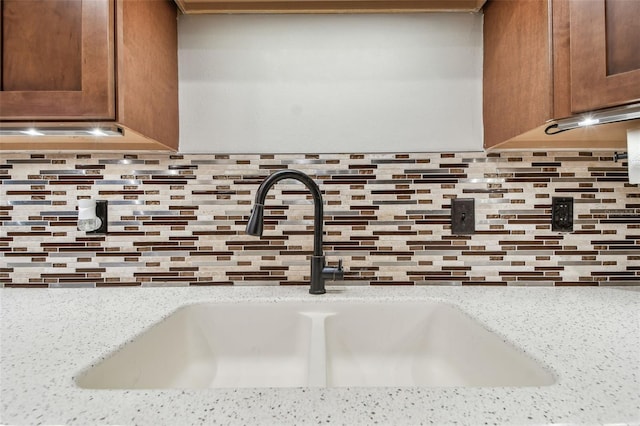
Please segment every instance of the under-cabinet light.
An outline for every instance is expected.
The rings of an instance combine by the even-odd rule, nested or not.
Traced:
[[[591,112],[586,115],[582,115],[565,119],[558,120],[548,126],[545,130],[546,134],[551,135],[582,127],[631,120],[636,119],[640,119],[640,103]]]
[[[99,128],[95,128],[91,130],[88,132],[92,135],[97,136],[108,136],[108,134],[106,132]]]
[[[99,128],[93,127],[63,127],[47,128],[43,127],[33,128],[19,128],[15,127],[11,128],[0,128],[0,136],[59,136],[57,137],[82,136],[119,137],[123,136],[124,132],[120,127],[113,126]]]
[[[31,128],[26,130],[20,131],[20,133],[31,136],[41,136],[45,134],[33,128]]]
[[[583,127],[599,124],[600,122],[600,120],[599,119],[595,119],[591,117],[588,117],[584,119],[584,120],[577,123],[578,126]]]

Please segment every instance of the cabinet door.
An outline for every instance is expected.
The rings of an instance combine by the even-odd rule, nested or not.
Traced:
[[[115,119],[115,109],[113,29],[114,9],[112,0],[1,0],[2,58],[2,75],[0,91],[0,120],[16,120]]]
[[[640,0],[573,0],[570,4],[571,109],[574,113],[619,105],[640,100]]]

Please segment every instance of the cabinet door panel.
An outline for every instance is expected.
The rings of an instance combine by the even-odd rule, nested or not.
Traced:
[[[632,102],[640,100],[640,1],[632,0],[573,0],[570,5],[571,107],[574,113],[608,107]]]
[[[113,42],[113,3],[107,0],[2,0],[2,89],[0,93],[0,118],[4,120],[93,119],[115,119],[115,104]]]
[[[619,0],[615,1],[610,0],[605,2],[605,21],[607,49],[607,70],[610,75],[619,74],[640,69],[640,35],[640,4],[637,0],[633,1],[626,0],[622,1]],[[636,35],[636,38],[629,39],[630,35]]]

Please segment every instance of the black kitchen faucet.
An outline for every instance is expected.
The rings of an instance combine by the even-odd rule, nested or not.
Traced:
[[[302,172],[295,170],[282,170],[274,173],[269,176],[262,182],[257,191],[255,201],[255,205],[251,212],[246,229],[246,234],[257,236],[262,236],[263,232],[264,206],[267,193],[272,186],[283,179],[294,179],[304,184],[311,191],[313,198],[315,211],[314,218],[314,251],[311,260],[311,273],[310,294],[325,294],[325,281],[330,280],[342,280],[344,275],[341,259],[337,268],[326,266],[323,251],[323,202],[321,193],[319,187],[309,176]]]

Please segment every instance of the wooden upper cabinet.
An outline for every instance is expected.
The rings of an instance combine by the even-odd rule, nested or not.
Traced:
[[[639,123],[629,122],[602,125],[587,129],[578,129],[551,136],[544,132],[550,121],[573,116],[585,112],[640,101],[640,0],[489,0],[484,7],[484,65],[483,86],[484,144],[486,149],[575,148],[596,147],[622,149],[626,148],[626,129]]]
[[[86,150],[176,150],[178,146],[178,78],[177,45],[177,8],[173,0],[0,0],[2,63],[0,99],[0,128],[14,133],[0,136],[0,149],[11,150],[81,149]],[[89,135],[28,137],[19,134],[26,126],[51,130],[53,134],[66,128],[93,127],[116,129],[124,135],[104,138]]]
[[[0,115],[2,119],[24,120],[29,119],[115,119],[114,58],[113,42],[114,38],[113,13],[113,2],[88,0],[2,0],[2,79],[0,95]]]
[[[640,0],[579,0],[570,3],[571,98],[572,112],[587,111],[640,101]]]
[[[182,11],[187,14],[218,13],[383,13],[406,12],[449,12],[453,11],[468,12],[479,11],[486,0],[175,0]]]
[[[553,69],[549,56],[552,42],[548,35],[550,6],[547,1],[529,0],[494,0],[487,3],[484,10],[484,33],[483,108],[485,137],[485,147],[490,147],[536,127],[553,117],[553,99],[552,95]]]

